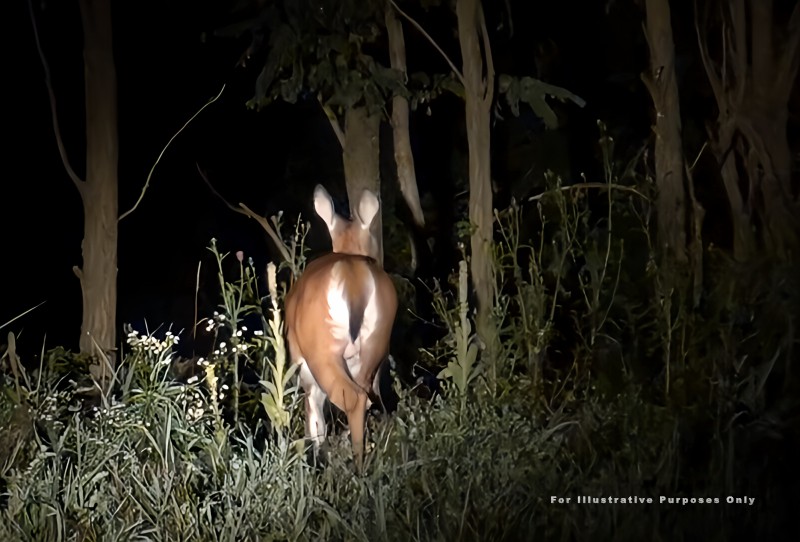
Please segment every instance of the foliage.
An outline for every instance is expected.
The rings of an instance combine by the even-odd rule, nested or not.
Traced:
[[[334,2],[330,0],[302,0],[298,1],[272,3],[258,10],[258,14],[217,31],[217,35],[224,37],[238,36],[249,30],[254,36],[246,56],[265,53],[263,67],[256,81],[255,97],[248,103],[252,107],[262,108],[278,98],[292,104],[302,95],[318,95],[327,106],[347,108],[363,100],[373,110],[381,108],[384,101],[383,94],[401,88],[402,74],[380,63],[368,50],[380,35],[383,22],[383,2],[375,0],[354,2]]]
[[[453,355],[445,368],[439,373],[438,378],[450,380],[454,384],[456,393],[461,396],[464,405],[470,385],[479,372],[476,365],[478,350],[475,337],[472,333],[472,325],[468,318],[467,287],[467,264],[463,259],[459,262],[458,303],[458,318],[446,337],[445,342],[453,351]],[[439,294],[437,306],[443,319],[448,323],[447,310]]]
[[[514,116],[519,116],[519,102],[527,104],[538,116],[542,118],[547,128],[553,129],[558,126],[558,120],[555,113],[546,101],[547,97],[555,98],[563,102],[569,100],[581,107],[585,107],[585,100],[563,88],[550,84],[528,76],[518,78],[502,73],[498,78],[498,90],[505,98]]]
[[[271,261],[268,265],[267,276],[272,307],[272,318],[269,322],[270,334],[268,338],[275,353],[274,360],[268,361],[270,370],[274,380],[261,380],[260,383],[267,391],[261,395],[261,402],[273,426],[278,429],[278,434],[290,427],[291,411],[287,406],[287,394],[296,393],[297,387],[290,385],[290,381],[297,369],[297,365],[292,365],[287,369],[285,365],[288,359],[288,355],[285,344],[281,314],[278,305],[276,270],[275,266]]]
[[[653,257],[650,188],[640,173],[641,163],[615,164],[612,140],[601,130],[606,179],[569,186],[552,177],[546,193],[498,212],[495,272],[499,287],[494,314],[502,339],[499,365],[485,366],[467,309],[464,272],[432,291],[445,338],[422,353],[443,379],[443,392],[423,400],[408,383],[396,382],[400,403],[390,416],[370,416],[365,475],[353,474],[348,437],[335,427],[326,443],[328,460],[318,466],[307,462],[295,369],[286,365],[278,277],[269,272],[269,296],[261,298],[252,262],[238,254],[233,279],[225,275],[224,255],[211,245],[219,266],[222,303],[207,325],[218,336],[215,350],[185,377],[176,374],[173,350],[177,337],[169,332],[130,333],[111,395],[93,394],[85,359],[60,349],[43,354],[39,368],[24,364],[18,377],[3,369],[0,390],[0,537],[4,540],[287,540],[513,540],[538,537],[568,539],[726,539],[783,533],[794,524],[784,511],[797,490],[784,482],[797,476],[798,437],[790,423],[798,408],[794,328],[800,302],[796,268],[770,262],[734,263],[716,248],[707,250],[702,304],[695,309],[676,276]],[[578,504],[577,497],[653,499],[653,503]],[[725,503],[726,497],[755,497],[752,506]],[[721,499],[718,505],[690,501],[707,497]]]
[[[463,99],[464,91],[460,77],[450,70],[440,73],[413,72],[406,75],[386,65],[381,59],[386,57],[384,10],[389,4],[381,0],[358,1],[306,0],[292,0],[258,5],[238,10],[234,15],[240,20],[216,31],[216,35],[225,38],[239,37],[249,32],[252,38],[244,58],[263,58],[263,66],[256,80],[254,97],[247,103],[249,107],[260,109],[277,100],[293,103],[314,96],[329,112],[345,110],[355,105],[365,104],[371,112],[382,111],[393,95],[406,97],[412,110],[428,106],[439,96],[447,92]],[[528,76],[520,77],[502,73],[498,78],[498,90],[505,98],[513,114],[518,116],[520,102],[527,104],[551,128],[557,127],[558,120],[555,113],[547,102],[547,98],[573,102],[581,108],[586,104],[584,100],[565,89]],[[439,2],[422,2],[425,10],[440,8]]]

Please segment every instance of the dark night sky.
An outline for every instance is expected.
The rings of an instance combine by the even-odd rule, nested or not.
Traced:
[[[253,210],[268,215],[283,209],[291,216],[301,210],[310,217],[312,185],[321,182],[334,192],[343,189],[340,150],[326,120],[314,102],[293,105],[277,104],[257,114],[243,105],[252,95],[258,63],[242,70],[234,67],[247,42],[200,37],[227,22],[226,1],[144,1],[116,3],[114,34],[119,93],[120,175],[120,211],[129,210],[161,148],[179,127],[226,83],[226,92],[176,139],[153,174],[152,184],[138,210],[119,225],[119,321],[155,324],[174,320],[178,328],[191,325],[195,271],[199,258],[207,268],[214,263],[205,247],[214,236],[223,251],[244,250],[261,270],[269,257],[269,245],[257,224],[228,210],[209,192],[196,172],[195,161],[207,169],[212,181],[230,202],[246,202]],[[56,147],[41,64],[35,46],[27,2],[12,2],[5,17],[16,34],[14,54],[7,55],[6,108],[5,178],[0,199],[4,205],[0,227],[4,233],[0,323],[47,299],[47,304],[7,329],[22,333],[21,349],[38,352],[45,331],[48,345],[76,346],[80,320],[80,288],[70,268],[81,263],[82,214],[79,197],[63,169]],[[564,86],[587,100],[587,108],[562,107],[569,130],[569,157],[574,171],[592,167],[597,118],[603,118],[633,141],[648,129],[650,113],[646,95],[636,78],[647,56],[636,9],[616,9],[611,17],[605,15],[603,2],[595,2],[593,12],[582,2],[543,2],[551,12],[526,13],[527,2],[512,2],[515,30],[512,40],[500,29],[493,45],[498,73],[535,74],[535,45],[553,40],[559,59],[552,65],[551,82]],[[62,133],[74,168],[81,175],[84,167],[82,36],[77,1],[36,3],[39,31],[55,85]],[[421,193],[446,185],[452,147],[464,147],[460,105],[446,100],[433,106],[433,117],[415,113],[412,124]],[[405,25],[410,70],[432,66],[444,72],[444,65],[416,32]],[[439,22],[421,21],[444,41],[458,66],[460,62],[453,28]],[[506,112],[508,126],[528,126],[532,118],[514,119]]]

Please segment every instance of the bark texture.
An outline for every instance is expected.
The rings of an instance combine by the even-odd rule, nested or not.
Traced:
[[[84,239],[82,244],[83,262],[82,267],[73,269],[80,280],[83,296],[83,314],[79,351],[96,356],[104,353],[108,364],[103,361],[91,370],[95,376],[106,382],[110,376],[108,370],[114,368],[114,352],[116,337],[118,198],[118,158],[117,87],[112,38],[111,4],[109,0],[80,0],[84,36],[85,91],[86,111],[86,178],[80,189],[84,210]]]
[[[380,196],[379,141],[380,115],[369,113],[366,107],[358,106],[347,109],[345,116],[343,159],[344,171],[348,197],[351,206],[360,200],[363,190],[368,189]],[[379,263],[383,265],[383,249],[382,218],[380,212],[371,225],[371,230],[378,242]]]
[[[474,228],[471,238],[471,272],[477,303],[476,330],[487,349],[490,359],[494,360],[496,352],[496,331],[491,313],[494,301],[495,285],[492,262],[493,224],[493,215],[490,164],[490,118],[494,86],[494,71],[482,7],[479,0],[458,0],[456,6],[459,39],[462,57],[469,159],[469,219]]]
[[[654,155],[656,182],[658,190],[657,211],[659,244],[663,256],[680,264],[687,262],[686,220],[687,212],[682,145],[679,95],[675,72],[675,59],[669,0],[646,0],[646,34],[650,52],[650,71],[642,76],[650,93],[656,110],[655,143]]]
[[[394,154],[397,170],[398,182],[403,196],[410,210],[417,226],[424,226],[424,220],[419,197],[409,131],[409,107],[408,100],[403,96],[395,95],[392,100],[392,115],[391,120],[393,131]],[[401,72],[406,81],[407,77],[406,54],[404,37],[402,25],[393,7],[390,3],[386,8],[385,21],[389,43],[390,63],[392,68]]]
[[[740,261],[752,259],[760,244],[768,255],[784,260],[797,253],[800,209],[791,178],[791,153],[787,135],[788,101],[800,67],[800,3],[795,4],[786,26],[775,20],[773,0],[730,0],[719,4],[718,18],[712,22],[710,10],[696,17],[696,29],[702,60],[718,106],[718,117],[709,130],[712,149],[718,161],[732,216],[734,258]],[[718,53],[713,59],[709,42],[719,37]]]

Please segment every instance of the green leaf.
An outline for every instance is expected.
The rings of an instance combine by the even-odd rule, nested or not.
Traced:
[[[274,384],[273,382],[269,381],[262,380],[258,382],[267,389],[271,395],[277,395],[277,389]]]
[[[543,82],[537,79],[527,76],[520,78],[504,74],[498,76],[498,91],[503,94],[514,116],[519,116],[519,106],[520,102],[527,104],[544,122],[548,129],[558,128],[558,120],[555,113],[546,101],[547,97],[555,98],[563,102],[571,101],[580,107],[584,107],[586,103],[583,99],[563,88]]]

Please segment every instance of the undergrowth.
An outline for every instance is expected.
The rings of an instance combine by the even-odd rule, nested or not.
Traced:
[[[498,286],[494,315],[500,335],[501,361],[493,366],[482,354],[468,307],[466,264],[462,262],[449,284],[432,284],[434,306],[446,337],[407,361],[436,368],[442,391],[426,397],[412,383],[396,381],[397,410],[370,416],[365,474],[354,475],[347,435],[337,426],[326,444],[326,461],[310,463],[303,437],[302,397],[283,342],[282,296],[278,270],[270,267],[266,295],[259,293],[256,269],[238,253],[238,276],[224,277],[223,255],[211,244],[218,265],[222,300],[219,311],[206,319],[207,330],[216,335],[215,349],[205,359],[175,360],[176,336],[168,331],[142,332],[129,329],[112,390],[106,395],[88,379],[88,360],[58,348],[42,354],[40,366],[29,369],[10,347],[4,354],[0,406],[0,540],[515,540],[541,537],[563,540],[730,540],[760,534],[779,539],[795,525],[785,510],[800,497],[789,480],[798,475],[798,384],[794,332],[800,299],[795,267],[765,262],[734,264],[720,251],[709,248],[697,305],[682,271],[660,267],[649,235],[652,195],[633,167],[616,168],[606,139],[606,185],[565,186],[553,178],[546,193],[497,213],[495,268]],[[303,262],[303,228],[299,223],[288,246],[296,262]],[[635,500],[624,503],[577,502],[580,497]]]

